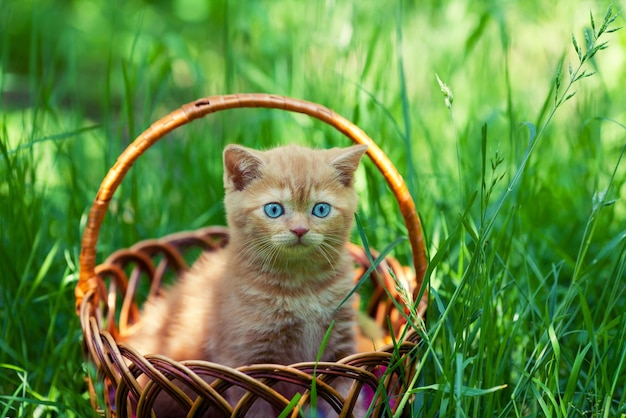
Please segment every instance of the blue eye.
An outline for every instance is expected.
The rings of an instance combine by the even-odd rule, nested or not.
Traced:
[[[331,208],[330,204],[321,202],[323,203],[318,203],[313,207],[312,214],[315,216],[320,218],[324,218],[328,216],[331,210]]]
[[[264,206],[264,211],[267,216],[271,218],[277,218],[284,214],[284,210],[283,206],[278,203],[269,203]]]

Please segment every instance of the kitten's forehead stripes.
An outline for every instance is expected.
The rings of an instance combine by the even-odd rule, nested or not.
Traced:
[[[316,198],[317,191],[332,188],[343,188],[351,185],[353,173],[364,150],[359,147],[351,147],[346,149],[312,150],[295,146],[288,146],[264,152],[261,158],[263,162],[263,174],[274,178],[275,186],[287,189],[294,205],[304,211],[310,209]]]

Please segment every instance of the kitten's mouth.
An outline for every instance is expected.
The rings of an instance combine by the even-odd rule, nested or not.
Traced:
[[[274,243],[280,250],[285,252],[285,254],[290,254],[301,255],[313,251],[318,247],[319,243],[313,240],[306,236],[300,237],[296,237],[295,235],[284,239],[288,237],[282,237],[283,239],[274,241]]]
[[[288,252],[292,253],[301,254],[309,252],[315,249],[315,245],[305,242],[300,239],[298,239],[284,246],[284,249]]]
[[[306,243],[301,240],[298,240],[288,245],[288,248],[297,249],[305,249],[312,248],[312,245]]]

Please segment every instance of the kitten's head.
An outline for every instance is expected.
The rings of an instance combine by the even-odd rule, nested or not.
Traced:
[[[228,145],[224,152],[225,205],[233,243],[237,242],[248,259],[265,270],[277,271],[293,268],[295,264],[303,266],[323,266],[332,267],[342,255],[348,237],[357,203],[356,193],[352,186],[354,173],[367,146],[363,145],[325,150],[317,150],[291,145],[262,152],[235,145]]]

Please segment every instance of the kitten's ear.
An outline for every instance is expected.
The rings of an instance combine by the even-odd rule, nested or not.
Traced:
[[[345,186],[350,186],[353,180],[354,174],[357,168],[361,158],[368,148],[367,145],[355,145],[347,148],[335,149],[336,154],[334,158],[331,160],[330,165],[338,171],[339,175],[339,181]]]
[[[256,179],[261,177],[260,168],[263,163],[261,159],[254,151],[242,146],[230,144],[226,147],[223,154],[224,166],[224,186],[226,190],[233,191],[241,191],[251,182]]]

